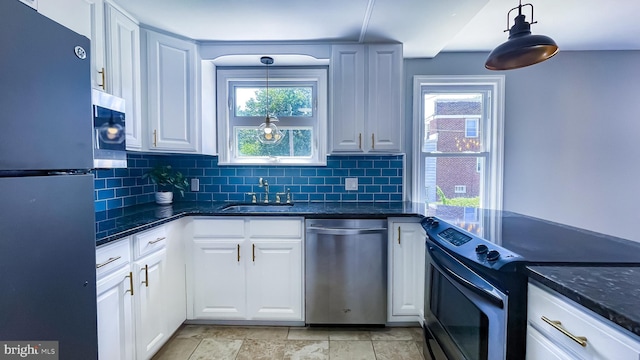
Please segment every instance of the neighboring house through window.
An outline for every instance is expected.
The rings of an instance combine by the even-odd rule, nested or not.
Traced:
[[[504,76],[414,76],[414,143],[417,150],[413,157],[413,185],[412,200],[432,205],[442,204],[470,208],[479,207],[497,209],[502,209],[502,171],[503,157],[502,152],[503,140]]]

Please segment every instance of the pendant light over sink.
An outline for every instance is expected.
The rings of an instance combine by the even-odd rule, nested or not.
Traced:
[[[520,68],[535,64],[546,60],[558,53],[558,47],[554,40],[547,36],[541,35],[531,35],[530,25],[536,23],[533,19],[533,5],[529,3],[522,5],[520,1],[518,6],[510,10],[507,15],[507,28],[509,24],[509,16],[513,10],[518,10],[518,15],[514,19],[514,25],[505,31],[509,31],[509,36],[508,40],[494,49],[486,60],[485,67],[490,70],[507,70]],[[522,14],[522,7],[531,6],[531,23],[525,21],[525,15]]]
[[[259,141],[264,144],[277,144],[283,139],[284,135],[277,127],[274,123],[278,121],[277,117],[269,115],[269,76],[268,67],[274,63],[273,58],[265,56],[260,59],[261,63],[266,64],[266,97],[265,122],[260,125],[257,130],[257,136]]]

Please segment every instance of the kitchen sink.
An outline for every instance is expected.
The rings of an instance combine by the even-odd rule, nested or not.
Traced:
[[[288,212],[293,208],[293,204],[280,203],[264,204],[253,203],[251,204],[233,204],[227,205],[223,207],[222,212],[246,212],[250,213],[281,212]]]

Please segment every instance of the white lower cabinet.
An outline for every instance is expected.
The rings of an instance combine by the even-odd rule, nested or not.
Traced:
[[[303,220],[299,218],[248,218],[197,218],[193,220],[193,238],[191,246],[191,265],[188,288],[193,306],[187,317],[196,320],[241,320],[272,321],[303,321],[303,288],[302,283],[303,267],[302,258]]]
[[[388,312],[388,322],[424,321],[424,285],[425,263],[425,243],[426,235],[418,219],[408,218],[389,219],[389,235]]]
[[[133,295],[135,291],[132,286],[132,274],[129,261],[130,241],[127,237],[115,246],[101,248],[97,250],[98,267],[97,294],[98,352],[98,359],[123,360],[134,359],[133,314]]]
[[[239,253],[244,250],[244,240],[230,241],[222,239],[193,240],[193,269],[192,283],[194,294],[193,298],[194,318],[199,319],[221,319],[238,320],[247,318],[245,295],[246,274],[244,256]]]
[[[125,238],[97,249],[98,346],[100,360],[150,359],[165,343],[186,318],[184,246],[180,234],[182,227],[182,220],[175,221],[134,235],[133,239]]]
[[[134,262],[134,274],[137,274],[135,305],[136,345],[137,359],[146,359],[151,357],[166,341],[169,336],[167,327],[165,323],[163,311],[164,307],[164,300],[163,295],[165,291],[163,282],[163,278],[166,271],[165,267],[166,259],[166,249],[162,249],[138,260]]]
[[[632,334],[567,298],[541,285],[535,284],[530,282],[528,288],[527,360],[570,359],[607,360],[640,360],[640,338]]]
[[[251,262],[247,261],[248,266],[247,277],[247,302],[248,318],[254,320],[302,320],[302,239],[277,241],[269,240],[256,240],[251,242],[252,257]]]

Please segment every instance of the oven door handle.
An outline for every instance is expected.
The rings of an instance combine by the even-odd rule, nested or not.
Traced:
[[[433,245],[428,244],[427,247],[433,261],[438,267],[441,270],[456,281],[456,282],[486,299],[496,306],[502,309],[504,308],[504,303],[503,299],[489,291],[466,279],[462,276],[458,274],[444,263],[443,259],[444,255],[439,254],[440,249]],[[446,256],[451,260],[452,264],[462,271],[467,273],[471,276],[479,278],[479,276],[455,259],[449,256]]]

